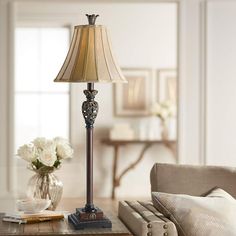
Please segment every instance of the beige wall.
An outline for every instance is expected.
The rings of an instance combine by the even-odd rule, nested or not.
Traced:
[[[210,2],[207,6],[207,57],[206,66],[207,70],[206,85],[206,153],[205,160],[207,164],[236,166],[236,140],[235,136],[236,132],[236,105],[236,95],[235,91],[236,83],[236,68],[235,64],[236,58],[236,48],[235,44],[236,38],[236,32],[235,28],[236,18],[236,1],[220,1],[218,2]]]

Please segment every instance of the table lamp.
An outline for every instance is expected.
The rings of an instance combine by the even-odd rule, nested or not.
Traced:
[[[94,83],[107,82],[127,82],[123,75],[113,56],[106,28],[101,25],[95,25],[95,22],[98,15],[87,15],[89,24],[75,26],[73,35],[69,50],[63,65],[54,82],[87,83],[87,89],[83,91],[87,100],[82,103],[82,112],[86,126],[86,196],[87,194],[85,208],[77,208],[74,214],[69,215],[68,220],[74,225],[75,229],[94,228],[111,228],[113,223],[104,215],[102,210],[93,205],[93,125],[98,113],[98,103],[94,100],[98,90],[94,90]]]

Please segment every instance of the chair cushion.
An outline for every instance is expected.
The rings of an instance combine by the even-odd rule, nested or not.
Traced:
[[[156,192],[152,192],[152,197],[154,206],[165,216],[174,222],[177,228],[179,236],[226,236],[236,236],[236,200],[229,194],[223,190],[218,188],[211,191],[209,194],[204,197],[199,197],[181,194],[172,194]]]

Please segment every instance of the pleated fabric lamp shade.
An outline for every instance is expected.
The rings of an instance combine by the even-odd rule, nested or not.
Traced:
[[[107,31],[105,27],[101,25],[80,25],[75,27],[69,51],[62,67],[54,81],[57,82],[83,82],[87,83],[106,82],[127,82],[122,73],[120,69],[113,56],[109,40]]]

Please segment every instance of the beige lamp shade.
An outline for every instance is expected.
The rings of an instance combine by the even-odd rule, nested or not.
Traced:
[[[122,73],[120,69],[113,56],[106,28],[100,25],[78,25],[80,26],[75,26],[71,44],[67,56],[61,69],[54,81],[57,82],[84,82],[88,83],[103,82],[127,82]]]

